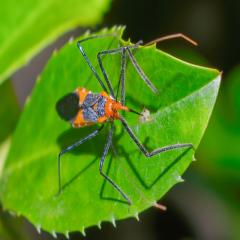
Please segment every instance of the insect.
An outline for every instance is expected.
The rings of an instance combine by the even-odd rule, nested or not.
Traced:
[[[97,136],[106,124],[110,124],[110,126],[107,138],[100,161],[99,170],[100,174],[117,190],[127,202],[130,206],[132,202],[128,196],[108,175],[103,172],[103,165],[111,145],[114,132],[114,122],[117,120],[121,122],[124,128],[132,140],[143,154],[148,158],[166,151],[179,148],[191,148],[194,146],[190,143],[175,144],[155,149],[155,150],[149,152],[143,144],[142,144],[121,114],[122,111],[136,113],[134,114],[143,115],[125,105],[125,75],[127,58],[129,58],[137,72],[152,92],[156,94],[158,90],[146,75],[138,63],[132,52],[133,49],[137,49],[142,44],[142,40],[133,45],[123,46],[113,49],[100,51],[97,55],[98,62],[105,81],[104,83],[92,64],[85,52],[82,44],[86,41],[102,37],[117,37],[112,34],[104,34],[106,35],[91,36],[78,41],[77,45],[83,57],[104,91],[98,93],[94,93],[83,87],[79,87],[74,91],[62,97],[56,104],[56,109],[59,115],[62,119],[71,123],[73,128],[80,128],[96,124],[101,124],[101,126],[85,137],[79,140],[61,151],[58,156],[58,181],[59,187],[58,194],[60,194],[62,190],[61,177],[61,157],[66,153],[79,146],[85,142]],[[121,69],[117,92],[115,93],[102,62],[102,56],[106,55],[117,54],[121,54]],[[172,38],[181,37],[195,44],[193,41],[184,35],[180,34],[175,34],[154,40],[144,46],[148,45]],[[119,90],[120,88],[120,100],[118,100]]]

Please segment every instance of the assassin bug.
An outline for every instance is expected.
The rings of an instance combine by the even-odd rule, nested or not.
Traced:
[[[104,34],[106,35],[91,36],[78,41],[77,45],[81,53],[103,90],[101,93],[93,93],[83,87],[79,87],[73,92],[66,95],[59,100],[56,105],[56,109],[59,115],[62,119],[70,122],[74,128],[79,128],[95,124],[102,124],[100,127],[85,137],[79,140],[61,151],[58,156],[58,179],[59,189],[58,194],[60,194],[62,190],[61,179],[61,156],[98,135],[106,123],[110,122],[110,128],[103,152],[100,162],[99,169],[100,173],[122,196],[130,206],[132,204],[131,200],[117,184],[103,172],[103,164],[112,143],[112,139],[114,131],[114,120],[120,120],[124,128],[136,145],[145,156],[146,157],[151,157],[157,154],[174,149],[181,148],[191,148],[194,146],[190,143],[176,144],[158,148],[152,151],[147,150],[137,137],[119,111],[131,112],[139,115],[143,115],[132,109],[128,108],[125,104],[125,74],[127,57],[129,58],[137,72],[153,93],[157,93],[158,91],[142,70],[134,56],[132,50],[137,49],[142,44],[142,40],[133,45],[123,46],[113,49],[100,51],[97,55],[98,62],[105,81],[107,85],[103,82],[85,52],[82,45],[83,42],[93,39],[105,37],[117,37],[112,34]],[[111,83],[104,68],[101,57],[105,55],[116,54],[121,54],[121,64],[120,79],[118,85],[117,93],[115,94]],[[197,44],[183,34],[175,34],[156,39],[143,46],[159,42],[168,39],[181,37],[196,45]],[[119,87],[121,98],[119,102],[118,99]]]

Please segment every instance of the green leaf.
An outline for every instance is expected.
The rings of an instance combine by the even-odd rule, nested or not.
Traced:
[[[51,232],[60,232],[65,233],[76,230],[83,231],[87,227],[99,224],[103,221],[112,221],[134,216],[153,205],[155,201],[160,199],[172,187],[181,180],[181,176],[191,162],[194,152],[190,149],[182,149],[170,151],[148,159],[143,156],[127,134],[123,130],[121,124],[116,120],[116,131],[113,142],[115,151],[110,151],[104,166],[104,170],[124,191],[131,198],[133,205],[129,207],[115,189],[99,175],[99,162],[106,139],[108,125],[99,136],[62,157],[62,179],[64,187],[61,196],[56,196],[58,188],[57,175],[57,157],[60,150],[96,129],[96,126],[79,129],[71,129],[70,125],[59,118],[55,110],[56,101],[67,93],[72,91],[80,85],[97,92],[102,91],[100,87],[77,48],[76,41],[68,44],[51,58],[37,83],[32,95],[26,106],[14,136],[11,149],[6,163],[1,181],[1,197],[4,207],[25,216],[35,225]],[[145,107],[151,111],[150,120],[141,124],[137,116],[129,113],[126,117],[136,134],[149,150],[171,144],[191,142],[196,149],[206,128],[218,91],[220,80],[220,75],[218,71],[188,64],[156,49],[155,46],[139,48],[133,52],[140,65],[160,92],[155,96],[137,74],[129,60],[126,71],[126,101],[128,106],[140,111]],[[96,56],[99,51],[119,47],[119,42],[116,38],[106,37],[87,41],[83,44],[87,54],[100,74]],[[116,86],[119,78],[120,68],[120,56],[116,55],[104,57],[103,63],[114,86]],[[103,32],[115,32],[120,36],[123,28],[114,28]]]
[[[85,26],[94,24],[100,21],[109,4],[110,0],[72,0],[66,1],[60,0],[53,0],[49,1],[45,0],[40,0],[34,1],[28,0],[23,2],[10,0],[6,1],[1,0],[0,17],[1,15],[0,28],[0,83],[12,74],[19,68],[25,64],[37,53],[62,34],[74,28],[79,25]]]

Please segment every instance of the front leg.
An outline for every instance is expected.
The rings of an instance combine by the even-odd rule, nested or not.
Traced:
[[[183,148],[194,148],[192,144],[192,143],[175,144],[167,146],[160,148],[158,148],[150,152],[149,152],[136,136],[132,130],[128,125],[125,119],[121,116],[120,115],[120,119],[125,129],[129,135],[138,147],[143,154],[147,157],[151,157],[158,154],[174,149]]]

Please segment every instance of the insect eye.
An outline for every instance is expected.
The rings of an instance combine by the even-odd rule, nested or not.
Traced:
[[[77,114],[79,110],[79,98],[77,94],[73,93],[69,93],[60,99],[56,104],[56,108],[57,112],[61,118],[67,121],[69,121],[73,119]]]

